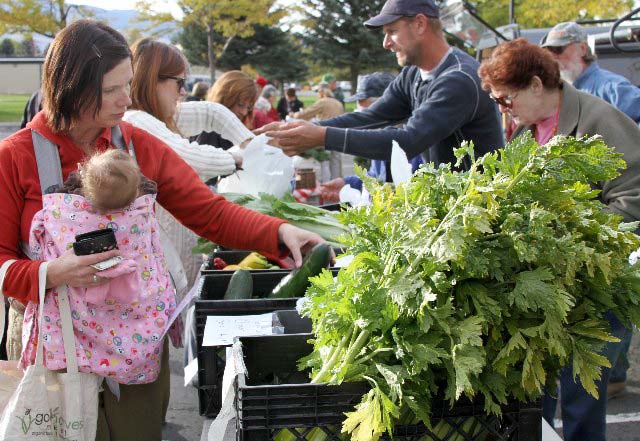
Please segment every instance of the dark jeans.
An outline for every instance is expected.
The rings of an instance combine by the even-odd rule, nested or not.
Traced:
[[[572,365],[568,365],[560,371],[560,396],[563,426],[564,441],[606,441],[606,424],[607,386],[611,372],[611,368],[603,368],[601,379],[596,384],[599,396],[597,400],[587,393],[580,383],[573,382],[572,373]],[[611,334],[622,341],[615,343],[607,343],[602,353],[609,361],[617,359],[623,347],[623,341],[631,331],[631,327],[625,327],[610,311],[606,316],[609,321]],[[557,399],[546,393],[543,399],[543,416],[553,428],[553,418],[556,412]]]
[[[610,373],[609,383],[614,383],[625,382],[627,379],[627,371],[630,366],[628,358],[628,354],[632,338],[632,328],[630,328],[621,339],[621,344],[622,346],[618,358],[612,364],[611,375]]]

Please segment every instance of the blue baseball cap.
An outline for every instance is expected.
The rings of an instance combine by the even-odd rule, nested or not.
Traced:
[[[439,9],[433,0],[387,0],[379,14],[366,21],[364,25],[369,28],[378,28],[395,21],[403,17],[421,14],[434,18],[439,18]]]
[[[343,101],[350,102],[362,100],[369,98],[374,98],[381,97],[388,86],[395,79],[394,75],[388,72],[376,72],[366,75],[362,75],[358,77],[358,81],[356,93]]]

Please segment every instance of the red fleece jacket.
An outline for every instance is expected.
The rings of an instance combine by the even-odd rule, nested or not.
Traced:
[[[137,160],[144,175],[158,184],[157,201],[181,222],[199,235],[226,247],[258,250],[273,255],[279,255],[277,230],[284,221],[257,213],[236,205],[213,193],[199,178],[192,168],[181,159],[170,147],[154,136],[125,122],[121,122],[120,126],[126,143],[132,138]],[[44,112],[40,112],[26,127],[0,142],[0,265],[8,259],[19,259],[8,271],[2,287],[3,294],[17,299],[24,303],[28,301],[38,302],[38,262],[29,261],[20,250],[19,242],[28,242],[33,215],[42,208],[42,199],[36,160],[32,142],[31,130],[35,130],[58,146],[64,181],[86,158],[85,153],[73,144],[67,136],[53,133],[48,126]],[[106,128],[96,142],[96,150],[101,151],[110,148],[110,129]]]

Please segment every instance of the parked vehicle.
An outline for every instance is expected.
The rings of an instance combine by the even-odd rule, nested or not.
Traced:
[[[640,26],[634,21],[640,11],[639,7],[617,20],[603,20],[581,23],[589,35],[588,43],[596,56],[601,67],[624,76],[636,86],[640,86]],[[458,2],[447,5],[441,12],[441,18],[445,31],[463,46],[475,50],[481,59],[489,56],[493,48],[503,41],[523,37],[536,44],[541,44],[551,28],[529,29],[521,29],[517,23],[494,28],[484,21],[477,13],[472,6],[465,2]]]

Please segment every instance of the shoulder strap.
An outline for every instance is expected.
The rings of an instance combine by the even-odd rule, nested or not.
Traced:
[[[63,180],[60,158],[57,146],[49,140],[34,130],[31,130],[33,143],[37,165],[42,194],[44,195],[51,186],[62,186]]]
[[[48,189],[54,186],[61,186],[63,183],[63,179],[59,154],[58,147],[49,140],[34,130],[32,130],[32,140],[35,153],[42,194],[46,194]],[[122,150],[126,150],[136,160],[135,152],[132,139],[127,147],[118,124],[111,129],[111,137],[113,145]]]
[[[111,128],[111,141],[114,146],[121,150],[127,150],[130,155],[131,155],[133,159],[137,161],[133,144],[131,139],[127,147],[126,145],[119,125],[117,125]]]

